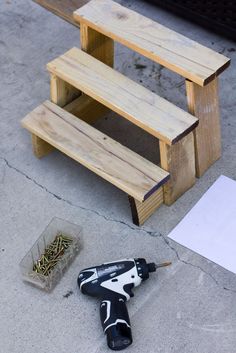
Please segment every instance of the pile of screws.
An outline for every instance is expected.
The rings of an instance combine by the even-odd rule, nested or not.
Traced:
[[[64,254],[65,250],[68,249],[68,248],[73,241],[74,240],[60,233],[56,236],[54,241],[46,248],[44,254],[34,263],[33,270],[35,272],[41,274],[45,276],[48,276],[61,258]]]

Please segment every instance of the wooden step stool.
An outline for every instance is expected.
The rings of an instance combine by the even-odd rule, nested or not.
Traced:
[[[201,175],[220,155],[220,126],[216,76],[229,65],[229,59],[182,36],[110,0],[93,0],[74,13],[75,20],[80,21],[81,35],[81,49],[73,48],[47,65],[51,78],[51,102],[45,102],[24,118],[21,124],[31,132],[34,152],[39,158],[47,154],[55,147],[127,193],[129,197],[134,223],[140,225],[164,202],[169,205],[195,183],[195,160],[197,177]],[[190,111],[195,117],[141,86],[113,69],[114,40],[120,42],[185,77],[187,81],[187,92]],[[159,139],[160,151],[160,168],[97,130],[89,124],[103,116],[109,109],[114,111]],[[199,117],[200,123],[196,129]]]

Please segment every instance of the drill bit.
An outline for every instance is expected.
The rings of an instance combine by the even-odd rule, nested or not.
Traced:
[[[163,262],[165,263],[155,264],[155,268],[157,268],[155,269],[168,266],[172,264],[171,262]]]
[[[147,264],[148,270],[148,272],[155,272],[158,268],[165,267],[171,265],[171,262],[163,262],[165,263],[154,264],[156,263],[151,263]]]

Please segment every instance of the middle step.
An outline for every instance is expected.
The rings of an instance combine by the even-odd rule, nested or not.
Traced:
[[[96,59],[90,55],[77,48],[73,48],[47,65],[49,72],[55,75],[122,116],[167,144],[171,145],[177,142],[195,128],[198,123],[198,119],[147,89]]]

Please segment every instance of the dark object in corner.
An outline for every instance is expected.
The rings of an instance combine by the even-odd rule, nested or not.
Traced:
[[[32,0],[35,2],[55,14],[61,17],[65,20],[69,22],[78,27],[79,27],[79,24],[74,21],[73,16],[73,12],[82,6],[83,6],[89,2],[89,0]]]
[[[74,291],[70,290],[65,294],[62,296],[65,298],[67,298],[73,294],[73,292]]]
[[[182,16],[187,19],[195,22],[214,31],[216,33],[221,34],[230,38],[236,41],[236,2],[232,0],[221,1],[207,0],[206,1],[198,0],[194,1],[190,0],[146,0],[156,4],[161,7],[174,12],[177,14]]]

